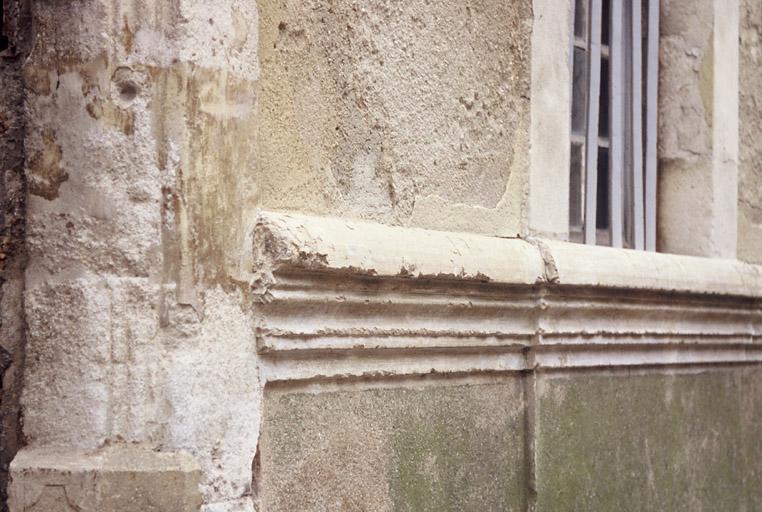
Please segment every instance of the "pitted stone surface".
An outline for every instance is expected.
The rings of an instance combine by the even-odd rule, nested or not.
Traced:
[[[530,48],[532,6],[530,1],[391,1],[372,2],[312,0],[305,2],[267,0],[259,3],[259,54],[262,70],[257,86],[259,131],[257,165],[261,173],[261,205],[274,209],[294,209],[346,215],[391,223],[508,235],[521,232],[528,169]]]
[[[526,509],[523,393],[520,378],[506,377],[488,382],[461,384],[435,379],[420,379],[416,384],[375,389],[349,386],[325,392],[290,391],[276,387],[266,389],[266,394],[260,453],[260,508],[271,512],[300,510],[309,511],[364,510],[383,511],[434,512],[445,510],[518,512]]]
[[[762,505],[762,442],[762,429],[758,420],[762,406],[762,370],[758,366],[750,368],[716,369],[704,372],[636,373],[619,372],[591,374],[546,375],[538,378],[536,429],[538,511],[577,510],[668,510],[672,511],[759,510]]]

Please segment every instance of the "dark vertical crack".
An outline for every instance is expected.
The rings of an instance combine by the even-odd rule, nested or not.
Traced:
[[[1,0],[2,23],[0,30],[0,128],[0,381],[2,385],[0,392],[0,511],[7,512],[7,489],[10,463],[23,443],[20,399],[25,358],[26,327],[23,308],[24,272],[27,260],[25,246],[27,185],[24,171],[25,167],[24,140],[25,136],[23,63],[29,53],[32,26],[30,0]]]
[[[258,511],[261,510],[260,497],[261,469],[259,441],[258,439],[255,455],[252,461],[251,495],[254,509]]]

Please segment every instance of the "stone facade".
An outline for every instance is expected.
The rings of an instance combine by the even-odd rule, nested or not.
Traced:
[[[484,0],[470,3],[413,1],[364,4],[357,2],[258,2],[260,75],[257,84],[257,165],[262,207],[345,215],[396,224],[514,236],[522,231],[527,190],[529,117],[531,2]]]
[[[735,258],[737,249],[739,143],[738,138],[739,82],[738,43],[739,21],[738,3],[719,0],[662,0],[661,5],[660,31],[659,121],[658,150],[659,167],[658,232],[658,246],[661,251],[712,257]]]
[[[12,44],[0,54],[0,166],[2,180],[1,326],[0,489],[5,489],[11,459],[10,510],[197,510],[219,512],[294,510],[552,510],[585,509],[754,510],[762,506],[759,406],[762,322],[762,266],[758,248],[760,98],[760,0],[661,0],[659,254],[567,244],[571,6],[548,0],[397,1],[195,0],[18,0],[4,3],[3,32]]]
[[[200,470],[196,461],[187,454],[157,454],[150,447],[134,445],[105,447],[89,454],[76,454],[63,450],[47,449],[22,451],[14,461],[14,478],[10,488],[10,506],[12,510],[23,510],[53,512],[140,510],[148,512],[181,512],[198,509],[202,503],[199,485]]]

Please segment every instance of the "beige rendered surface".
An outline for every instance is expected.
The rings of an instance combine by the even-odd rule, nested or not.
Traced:
[[[532,2],[525,0],[506,2],[495,0],[460,1],[350,2],[262,0],[258,2],[260,76],[256,86],[258,131],[256,160],[260,206],[271,209],[288,209],[369,219],[387,223],[512,236],[523,230],[527,188],[530,109],[530,38],[532,27]]]

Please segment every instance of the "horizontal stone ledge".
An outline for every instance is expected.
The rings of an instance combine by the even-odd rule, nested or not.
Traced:
[[[553,369],[676,365],[745,364],[762,362],[762,280],[759,267],[729,260],[715,260],[596,247],[541,240],[508,239],[389,226],[365,222],[260,211],[253,237],[254,293],[255,340],[266,382],[298,380],[419,375],[428,373],[465,374]]]
[[[531,285],[549,283],[565,286],[595,287],[762,298],[762,267],[733,260],[705,258],[601,247],[546,240],[528,240],[392,226],[362,221],[295,214],[259,211],[253,234],[254,291],[266,295],[275,273],[290,269],[297,269],[365,276],[485,282],[509,285]]]

